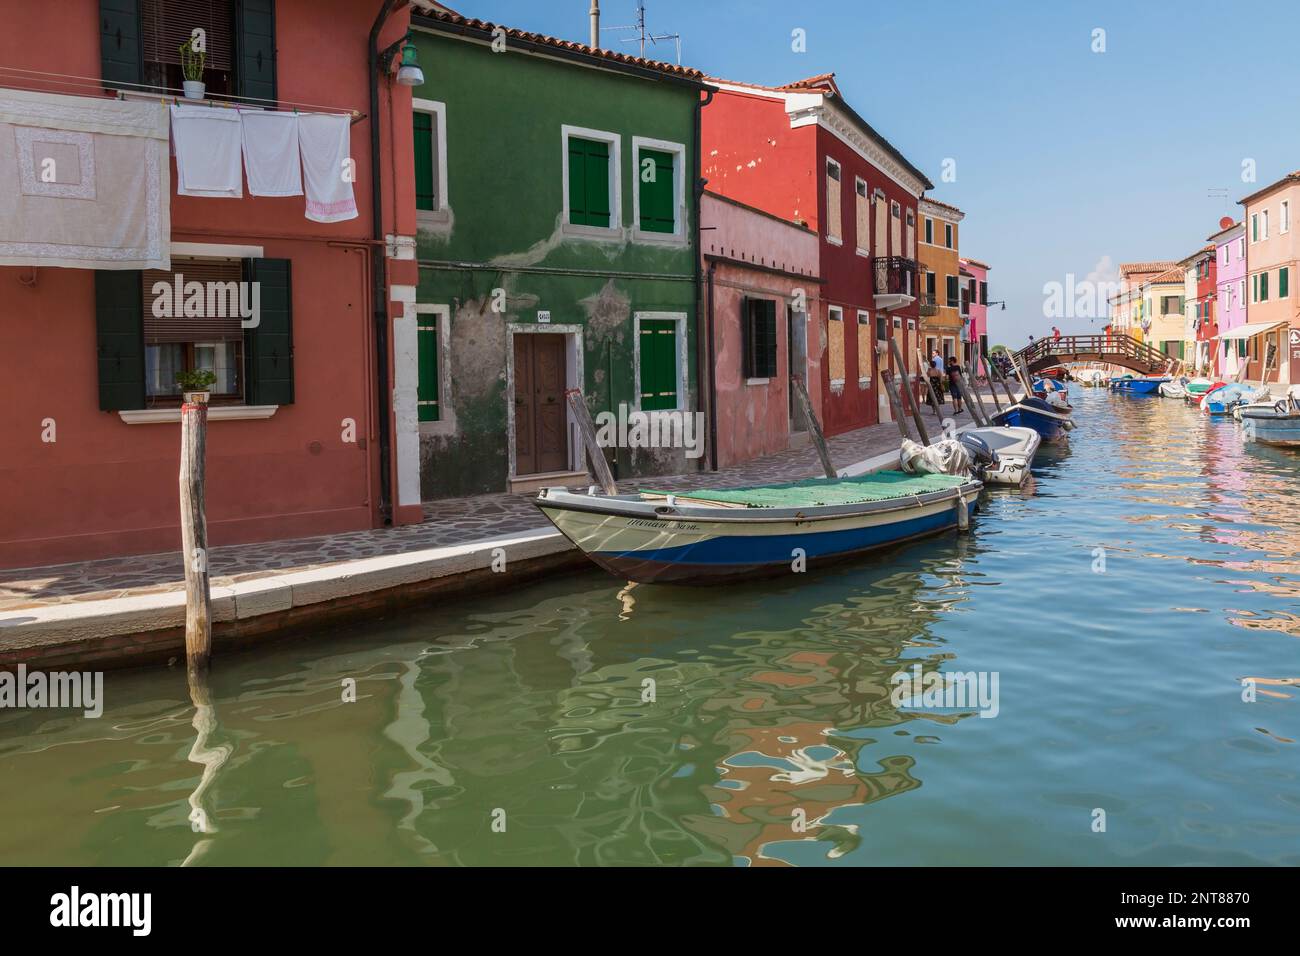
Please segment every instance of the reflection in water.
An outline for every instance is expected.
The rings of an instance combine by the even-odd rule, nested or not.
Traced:
[[[974,535],[920,542],[859,563],[746,587],[698,589],[627,585],[597,573],[319,634],[255,653],[218,655],[209,685],[187,688],[180,670],[108,673],[105,717],[95,722],[52,712],[0,712],[0,862],[20,864],[622,864],[790,865],[979,863],[1299,863],[1300,819],[1295,643],[1299,630],[1300,458],[1240,444],[1232,422],[1209,422],[1180,404],[1084,392],[1071,445],[1043,455],[1032,492],[988,492]],[[997,672],[1002,680],[997,719],[893,706],[891,676],[918,663],[926,671]],[[1092,808],[1107,807],[1109,834],[1090,832]],[[1243,702],[1244,674],[1255,684],[1255,703]],[[340,691],[345,678],[356,681],[355,701]]]

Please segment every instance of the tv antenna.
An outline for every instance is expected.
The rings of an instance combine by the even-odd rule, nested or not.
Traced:
[[[1222,187],[1212,187],[1207,189],[1207,194],[1209,198],[1216,199],[1223,199],[1226,203],[1229,199],[1229,189]]]
[[[646,51],[646,41],[655,44],[661,41],[675,41],[676,57],[677,66],[681,64],[681,37],[679,33],[669,34],[655,34],[647,32],[645,20],[645,4],[642,0],[638,0],[637,7],[637,22],[633,25],[606,27],[601,28],[602,31],[635,31],[638,36],[622,38],[622,42],[639,44],[639,56],[644,59]]]

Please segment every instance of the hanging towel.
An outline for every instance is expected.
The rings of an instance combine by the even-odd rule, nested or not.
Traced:
[[[296,113],[254,110],[241,112],[243,156],[249,194],[255,196],[294,196],[303,194],[298,143],[298,117]]]
[[[178,195],[224,198],[242,198],[241,145],[241,126],[239,114],[234,109],[187,105],[171,107],[172,132],[175,143]]]
[[[351,176],[345,179],[345,169],[350,166],[350,116],[335,114],[304,114],[299,117],[299,142],[306,189],[306,218],[319,222],[334,222],[358,217]]]

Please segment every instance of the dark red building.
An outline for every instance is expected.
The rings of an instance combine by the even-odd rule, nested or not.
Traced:
[[[896,366],[888,342],[897,341],[910,371],[916,373],[919,316],[916,260],[918,198],[934,184],[844,101],[831,73],[777,88],[710,80],[719,89],[702,113],[702,173],[711,191],[807,226],[819,235],[821,290],[807,290],[819,300],[808,308],[807,369],[793,369],[820,383],[823,426],[827,434],[837,434],[891,418],[879,371]]]

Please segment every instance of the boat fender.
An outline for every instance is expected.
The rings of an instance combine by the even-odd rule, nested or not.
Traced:
[[[666,499],[667,504],[669,508],[675,509],[677,505],[677,500],[675,495],[669,494]]]
[[[959,531],[965,532],[970,530],[970,513],[968,505],[963,495],[958,494],[956,501],[956,506],[957,524]]]

